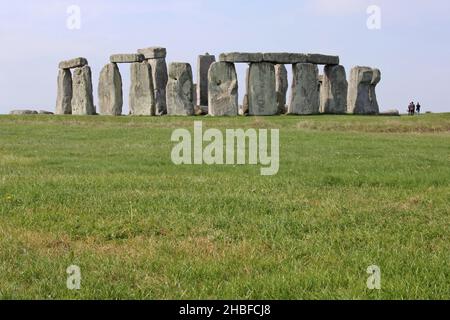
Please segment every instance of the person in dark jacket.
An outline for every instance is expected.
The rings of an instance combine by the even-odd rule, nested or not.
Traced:
[[[418,115],[422,114],[421,113],[421,106],[419,102],[418,102],[416,106],[416,110]]]

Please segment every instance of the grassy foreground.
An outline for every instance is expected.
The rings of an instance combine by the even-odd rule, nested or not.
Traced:
[[[244,128],[280,128],[280,172],[274,177],[261,177],[258,166],[174,166],[169,158],[174,144],[169,141],[174,128],[193,128],[194,118],[135,118],[32,116],[0,116],[0,299],[214,299],[446,299],[450,298],[450,114],[396,118],[339,116],[250,118],[195,118],[202,121],[205,128],[233,129]],[[82,276],[81,291],[71,291],[66,288],[66,268],[71,265],[80,265]],[[382,291],[367,290],[367,266],[379,265],[382,272]]]

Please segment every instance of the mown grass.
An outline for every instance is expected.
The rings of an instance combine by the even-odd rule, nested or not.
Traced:
[[[340,116],[247,118],[134,118],[31,116],[0,116],[0,299],[344,299],[449,299],[450,292],[450,114],[397,118]],[[279,128],[281,141],[280,170],[277,176],[262,177],[258,166],[176,166],[172,164],[170,136],[174,128],[193,128],[193,120],[202,120],[205,128]],[[83,287],[77,292],[66,289],[66,268],[73,264],[81,266]],[[376,264],[382,269],[382,291],[367,290],[366,267]]]

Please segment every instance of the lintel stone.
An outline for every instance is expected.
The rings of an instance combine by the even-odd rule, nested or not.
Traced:
[[[115,54],[110,56],[110,62],[113,63],[132,63],[141,62],[145,60],[144,55],[140,54]]]
[[[263,60],[263,53],[248,53],[236,52],[232,52],[230,53],[222,53],[219,58],[220,63],[221,62],[240,63],[255,63],[262,62]]]
[[[72,69],[82,67],[89,64],[87,59],[82,57],[77,57],[79,58],[76,58],[60,62],[59,64],[59,68],[62,69]]]
[[[145,59],[155,59],[166,58],[167,54],[167,52],[166,48],[160,47],[150,47],[148,48],[140,49],[139,48],[138,53],[143,55]]]

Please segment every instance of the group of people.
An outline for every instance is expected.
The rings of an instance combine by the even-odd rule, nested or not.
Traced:
[[[413,102],[411,102],[408,107],[408,114],[414,116],[417,111],[417,114],[420,115],[421,111],[421,106],[419,102],[416,104]]]

